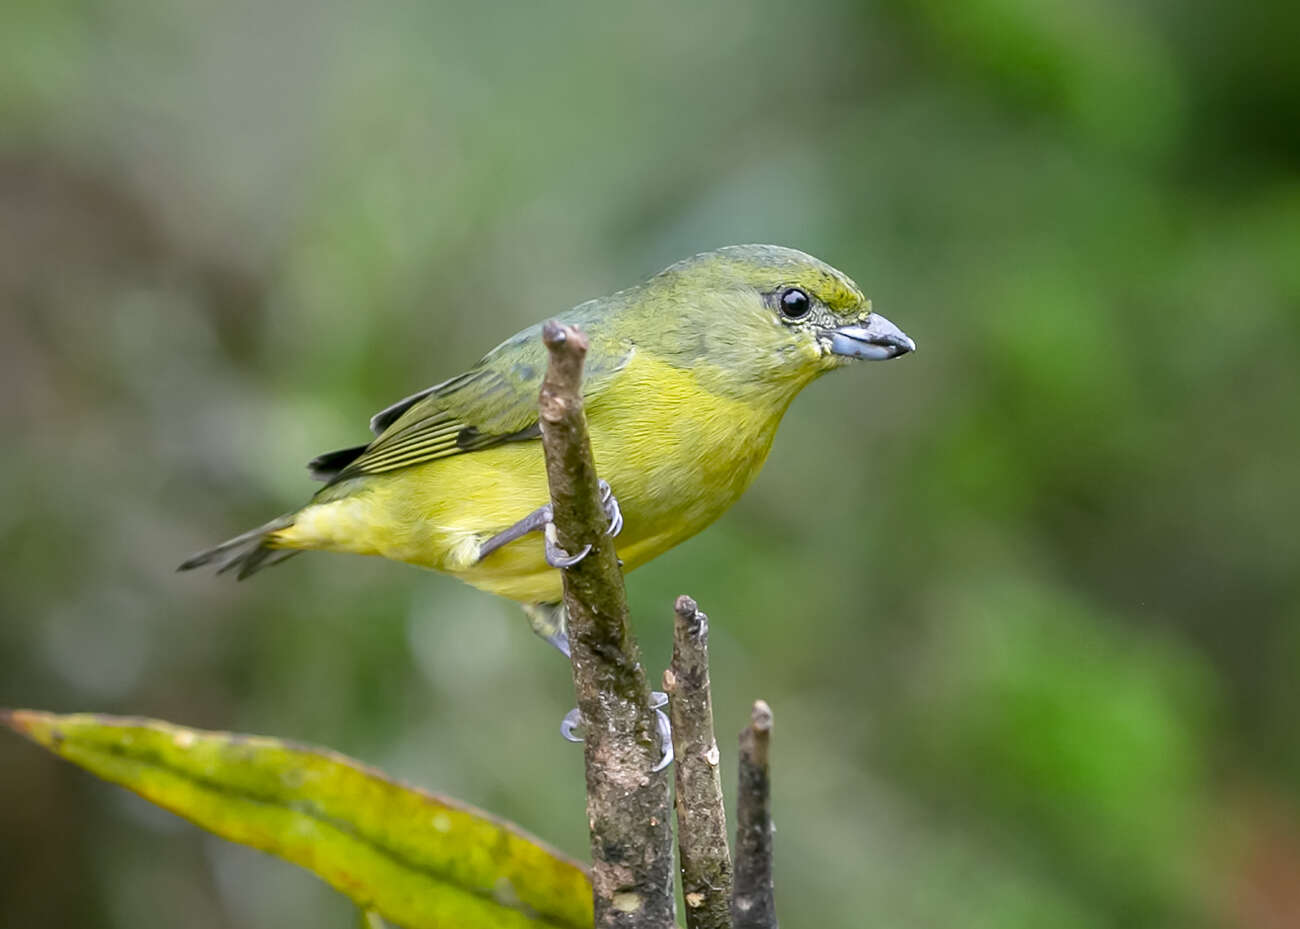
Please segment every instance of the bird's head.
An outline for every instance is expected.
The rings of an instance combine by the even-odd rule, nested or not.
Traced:
[[[772,245],[742,245],[703,253],[674,264],[635,290],[635,303],[653,308],[655,348],[697,368],[701,376],[728,393],[762,390],[793,394],[822,373],[858,360],[888,360],[915,350],[915,343],[892,323],[876,312],[856,284],[842,272],[801,251]]]

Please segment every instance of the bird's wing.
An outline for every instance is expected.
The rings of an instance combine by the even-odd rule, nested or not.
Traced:
[[[413,395],[377,413],[370,423],[377,436],[369,445],[321,455],[308,466],[314,475],[332,484],[363,475],[383,473],[458,454],[484,449],[506,442],[540,438],[537,409],[538,394],[548,359],[537,326],[502,343],[469,371]],[[593,396],[625,365],[633,350],[630,343],[592,336],[585,368],[584,395]]]

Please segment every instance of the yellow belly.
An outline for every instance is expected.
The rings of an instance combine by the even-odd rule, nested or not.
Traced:
[[[732,505],[759,472],[789,398],[756,402],[718,396],[703,390],[691,373],[653,360],[633,358],[613,384],[588,403],[587,414],[598,472],[611,484],[626,520],[615,546],[629,571],[702,530]],[[360,480],[354,492],[343,499],[308,506],[298,514],[295,524],[275,536],[276,545],[374,554],[450,573],[477,587],[525,603],[558,601],[561,597],[561,573],[545,564],[540,534],[530,535],[477,560],[481,542],[513,524],[549,500],[540,441],[506,444]]]

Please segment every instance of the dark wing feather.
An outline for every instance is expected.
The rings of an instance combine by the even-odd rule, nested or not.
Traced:
[[[333,478],[348,465],[364,454],[369,446],[364,444],[345,449],[324,453],[312,459],[307,466],[312,477],[318,480],[327,481]]]
[[[440,391],[449,389],[458,380],[469,377],[472,372],[468,372],[458,377],[424,389],[401,400],[389,406],[372,416],[369,424],[372,433],[376,436],[380,436],[395,422],[418,402]]]

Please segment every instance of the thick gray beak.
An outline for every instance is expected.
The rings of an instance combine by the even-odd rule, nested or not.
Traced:
[[[866,360],[886,360],[914,351],[916,347],[914,342],[889,320],[873,312],[863,325],[848,325],[826,331],[831,338],[831,351],[836,354]]]

